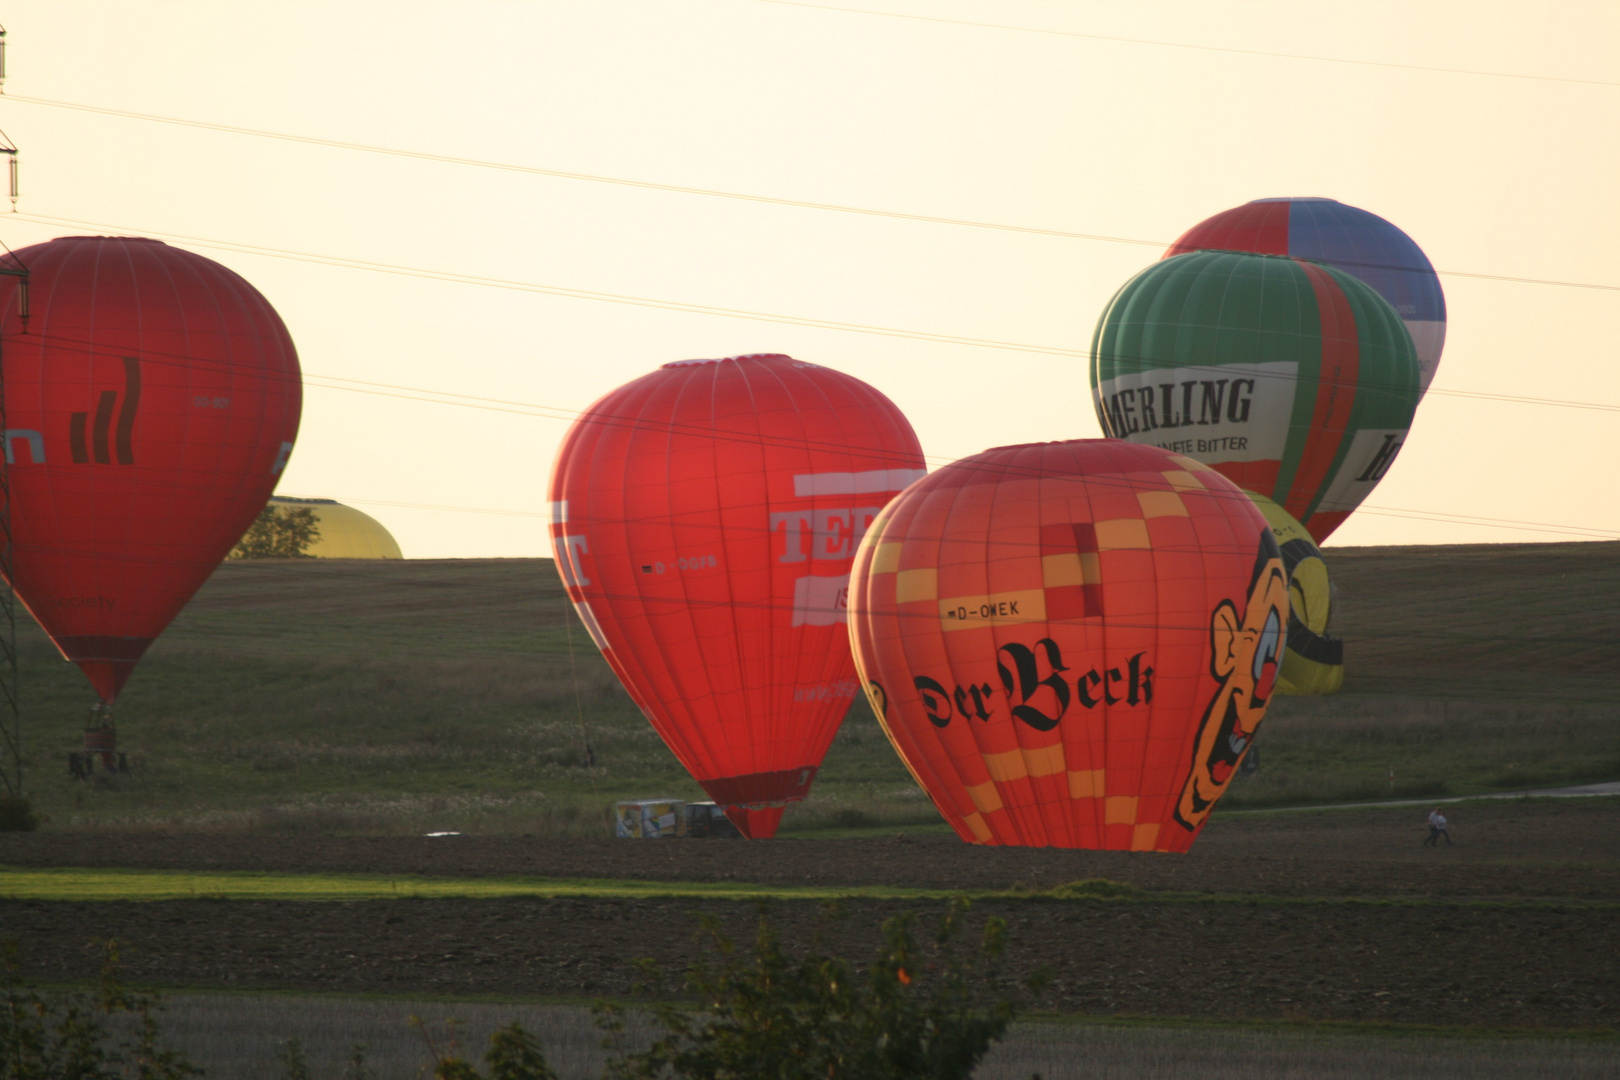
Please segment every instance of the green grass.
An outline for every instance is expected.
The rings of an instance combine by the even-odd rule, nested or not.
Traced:
[[[590,898],[624,900],[645,899],[727,901],[818,901],[848,899],[939,901],[956,897],[1037,904],[1233,904],[1269,907],[1390,907],[1620,909],[1620,902],[1528,899],[1439,899],[1428,897],[1319,897],[1153,891],[1106,879],[1087,879],[1044,889],[958,890],[874,886],[784,886],[734,882],[668,882],[616,879],[518,877],[508,878],[451,878],[408,875],[255,872],[247,871],[160,871],[114,868],[0,868],[0,900],[90,902],[147,902],[181,900],[250,901],[344,901],[426,899]]]
[[[859,887],[765,886],[734,882],[658,882],[611,879],[552,879],[539,878],[471,879],[379,875],[289,874],[224,871],[186,872],[75,868],[27,869],[0,868],[0,898],[42,901],[150,901],[194,899],[308,901],[457,898],[488,899],[523,897],[559,898],[580,897],[625,899],[682,898],[717,900],[821,900],[855,896],[875,899],[940,900],[956,895],[952,891],[865,886]]]
[[[704,797],[622,691],[571,615],[549,560],[299,561],[223,565],[142,662],[119,704],[119,731],[133,774],[93,785],[70,782],[65,766],[93,698],[84,681],[31,624],[18,628],[28,789],[52,828],[408,833],[448,829],[485,833],[607,835],[609,805],[618,797]],[[1261,732],[1261,771],[1237,782],[1222,807],[1233,809],[1435,795],[1461,795],[1620,778],[1620,562],[1620,543],[1329,550],[1341,597],[1335,628],[1347,641],[1347,689],[1335,698],[1279,699]],[[926,797],[912,782],[863,701],[858,701],[831,748],[810,799],[788,808],[783,833],[832,837],[943,828]],[[598,764],[583,765],[587,740]]]

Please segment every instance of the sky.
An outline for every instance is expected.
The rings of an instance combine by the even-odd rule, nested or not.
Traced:
[[[610,390],[671,360],[778,351],[849,373],[884,391],[910,418],[933,465],[1008,443],[1100,436],[1087,382],[1086,349],[1108,297],[1193,223],[1251,198],[1327,196],[1379,213],[1412,235],[1440,272],[1450,315],[1445,355],[1396,466],[1331,542],[1351,546],[1620,538],[1620,485],[1613,480],[1620,383],[1613,329],[1620,321],[1620,4],[1219,2],[964,0],[413,3],[103,3],[75,0],[9,10],[0,127],[19,149],[21,199],[0,225],[9,248],[85,233],[155,236],[238,271],[277,307],[297,343],[307,383],[302,429],[279,493],[339,499],[378,518],[412,558],[548,556],[545,495],[553,454],[573,415]]]

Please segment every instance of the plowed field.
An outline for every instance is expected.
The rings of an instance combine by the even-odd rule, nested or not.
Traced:
[[[0,865],[347,872],[471,877],[528,876],[1001,890],[1104,877],[1148,891],[1132,900],[982,899],[974,909],[1010,923],[1009,975],[1047,967],[1054,979],[1040,1006],[1063,1011],[1171,1016],[1379,1020],[1490,1027],[1617,1028],[1620,1018],[1620,800],[1582,799],[1470,804],[1452,811],[1457,847],[1424,849],[1421,808],[1219,817],[1189,856],[975,848],[941,835],[844,840],[603,842],[520,838],[404,838],[15,834],[0,836]],[[581,997],[628,994],[638,957],[654,957],[676,971],[704,951],[693,937],[699,910],[718,915],[734,939],[751,933],[753,905],[727,901],[535,899],[354,902],[189,901],[62,903],[0,901],[0,933],[23,941],[29,973],[48,978],[87,978],[94,969],[90,937],[120,938],[131,977],[163,985]],[[828,948],[857,959],[873,948],[882,919],[918,903],[853,899],[843,920],[827,927],[816,903],[777,902],[774,916],[790,942],[824,929]]]

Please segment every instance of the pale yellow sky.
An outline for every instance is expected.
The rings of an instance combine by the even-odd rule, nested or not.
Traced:
[[[7,13],[8,69],[0,125],[21,149],[23,200],[0,234],[13,249],[66,233],[114,232],[167,238],[233,267],[271,298],[297,341],[309,386],[299,444],[280,491],[349,501],[388,525],[409,557],[548,555],[543,514],[549,463],[572,410],[667,360],[774,350],[835,367],[877,385],[907,413],[935,464],[1003,443],[1096,436],[1083,353],[1106,299],[1160,247],[815,209],[547,175],[547,171],[1127,240],[1167,242],[1208,214],[1259,196],[1324,195],[1360,206],[1405,228],[1443,273],[1451,326],[1439,374],[1399,461],[1335,545],[1620,537],[1620,486],[1606,478],[1620,421],[1620,371],[1611,329],[1619,323],[1620,6],[1607,2],[1523,5],[1468,3],[1042,3],[1001,0],[827,6],[756,1],[592,3],[55,3]],[[517,171],[391,155],[66,108],[66,104],[523,167]],[[512,412],[407,398],[365,382],[525,403]],[[733,309],[789,318],[768,322],[686,309]],[[332,260],[429,272],[424,276],[329,264]],[[803,322],[879,327],[917,336],[870,333]]]

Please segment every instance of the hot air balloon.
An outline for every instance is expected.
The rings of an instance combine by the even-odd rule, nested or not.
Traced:
[[[83,670],[104,705],[110,708],[144,652],[206,579],[262,509],[293,448],[301,409],[300,373],[293,342],[269,302],[240,276],[213,261],[155,240],[125,237],[67,237],[21,249],[5,265],[28,269],[32,314],[24,325],[14,278],[0,279],[0,339],[4,342],[5,448],[11,489],[12,581],[18,595],[63,653]]]
[[[902,759],[962,840],[984,844],[1176,851],[1187,850],[1236,771],[1271,697],[1284,644],[1288,601],[1286,573],[1270,529],[1249,499],[1225,478],[1192,458],[1114,440],[1079,440],[992,449],[949,465],[911,486],[889,505],[863,538],[852,575],[850,630],[862,684]]]
[[[1277,693],[1286,696],[1311,696],[1333,694],[1341,689],[1344,676],[1343,641],[1329,634],[1334,592],[1325,559],[1305,528],[1269,499],[1251,492],[1247,493],[1271,527],[1289,576],[1290,609],[1286,648],[1278,675]]]
[[[1376,214],[1325,197],[1262,198],[1217,214],[1188,230],[1166,251],[1165,258],[1197,250],[1219,249],[1292,256],[1329,265],[1367,283],[1395,308],[1413,339],[1419,367],[1419,391],[1426,391],[1436,372],[1444,344],[1446,329],[1446,307],[1440,281],[1426,255],[1406,233]]]
[[[847,375],[780,354],[673,362],[612,392],[581,414],[564,439],[551,481],[552,531],[558,569],[582,622],[634,700],[679,760],[747,837],[772,836],[787,802],[805,798],[832,737],[858,690],[845,627],[849,569],[857,543],[889,498],[925,472],[918,440],[900,411],[877,390]]]
[[[1092,344],[1091,384],[1099,420],[1108,435],[1186,455],[1213,466],[1240,486],[1271,498],[1306,527],[1319,544],[1338,526],[1387,472],[1406,438],[1420,394],[1411,339],[1390,305],[1359,280],[1332,268],[1293,258],[1218,251],[1202,251],[1163,260],[1140,272],[1118,291],[1099,320]]]
[[[314,516],[318,534],[303,553],[310,557],[329,559],[403,559],[403,554],[396,540],[380,522],[363,512],[332,499],[285,496],[270,497],[268,508],[279,512],[308,509]]]

